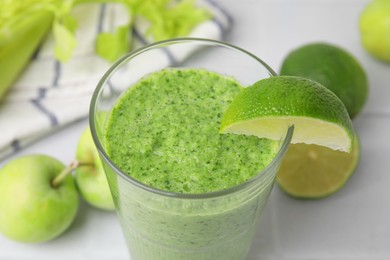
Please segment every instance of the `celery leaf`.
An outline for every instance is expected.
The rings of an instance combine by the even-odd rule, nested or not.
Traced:
[[[54,52],[56,59],[57,59],[62,62],[66,62],[67,61],[71,58],[73,51],[76,46],[76,41],[74,31],[72,31],[72,27],[67,27],[70,25],[65,23],[64,24],[56,20],[53,25],[53,33],[56,40],[55,48]]]
[[[96,53],[107,60],[111,62],[115,61],[117,59],[121,56],[125,54],[129,49],[129,29],[127,25],[123,25],[116,28],[115,33],[102,33],[98,35],[96,42]]]

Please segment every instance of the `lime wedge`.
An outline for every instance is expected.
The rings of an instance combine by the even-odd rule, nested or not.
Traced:
[[[352,125],[351,120],[345,107],[340,99],[331,91],[315,81],[299,77],[291,76],[275,76],[257,82],[251,86],[244,89],[237,95],[229,106],[224,115],[221,124],[220,132],[251,135],[276,140],[280,140],[285,134],[290,124],[295,126],[294,134],[291,143],[299,143],[314,144],[328,147],[335,150],[350,152],[355,134]]]
[[[323,146],[302,144],[291,144],[282,162],[277,178],[277,182],[282,190],[291,196],[304,199],[317,199],[326,197],[341,189],[346,183],[354,172],[359,161],[360,153],[360,146],[357,136],[351,153],[347,153],[333,150]]]

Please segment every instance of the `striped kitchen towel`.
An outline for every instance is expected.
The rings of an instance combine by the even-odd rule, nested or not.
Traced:
[[[55,60],[52,53],[53,47],[53,39],[49,37],[44,43],[31,62],[0,105],[0,160],[12,154],[31,143],[77,120],[87,117],[91,96],[99,80],[111,64],[96,55],[94,51],[95,38],[98,33],[106,31],[112,31],[118,25],[122,24],[127,15],[118,4],[86,4],[76,7],[73,14],[78,18],[79,24],[76,35],[78,45],[71,60],[63,64]],[[200,24],[191,32],[190,37],[208,38],[220,40],[231,27],[232,19],[220,5],[213,0],[199,0],[198,4],[204,6],[213,13],[213,19]],[[133,45],[135,49],[153,41],[145,36],[145,21],[137,21],[133,29]]]

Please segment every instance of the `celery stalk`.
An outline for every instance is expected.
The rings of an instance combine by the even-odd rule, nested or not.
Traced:
[[[21,72],[28,63],[34,53],[46,34],[50,31],[51,25],[53,20],[53,16],[52,12],[42,10],[38,10],[31,13],[30,15],[23,17],[13,25],[12,30],[0,37],[0,99],[3,97],[9,87],[17,78]]]

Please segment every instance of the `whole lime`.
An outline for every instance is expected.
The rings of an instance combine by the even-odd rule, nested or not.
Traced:
[[[321,84],[329,89],[338,96],[344,104],[348,111],[350,117],[353,118],[361,111],[367,99],[368,93],[368,82],[365,71],[356,59],[349,53],[343,49],[337,46],[325,43],[312,43],[298,48],[289,53],[282,63],[280,74],[282,75],[299,76],[313,80]]]
[[[372,55],[376,58],[385,61],[390,62],[390,0],[374,0],[366,6],[361,14],[360,18],[359,23],[361,38],[362,43],[364,48]]]

